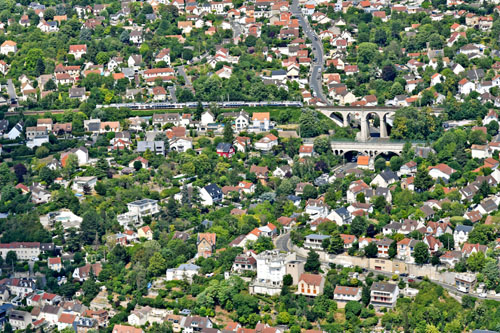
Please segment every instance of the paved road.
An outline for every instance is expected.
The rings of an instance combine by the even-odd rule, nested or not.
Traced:
[[[17,105],[17,101],[17,97],[14,85],[12,79],[9,79],[7,82],[7,90],[9,97],[10,98],[9,103],[14,106]],[[12,100],[15,100],[16,102],[12,104]]]
[[[291,252],[291,250],[288,246],[288,243],[290,239],[290,233],[286,233],[279,236],[275,239],[275,245],[278,250],[286,252]]]
[[[233,32],[233,38],[239,37],[242,33],[242,29],[241,25],[235,22],[233,21],[235,20],[231,20],[230,22]]]
[[[176,92],[175,86],[172,86],[168,87],[169,92],[173,102],[176,103],[177,103]]]
[[[184,66],[180,66],[178,67],[177,68],[178,72],[183,76],[186,84],[186,86],[192,86],[192,84],[190,80],[185,71]]]
[[[314,30],[310,26],[308,20],[304,17],[299,5],[299,0],[293,0],[292,4],[291,9],[292,14],[298,18],[300,26],[305,34],[311,41],[315,60],[311,67],[310,80],[310,86],[313,91],[315,96],[329,104],[331,104],[325,96],[324,96],[322,88],[322,73],[324,69],[324,61],[323,57],[324,53],[323,48],[321,41]]]

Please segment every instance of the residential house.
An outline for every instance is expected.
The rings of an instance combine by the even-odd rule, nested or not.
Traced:
[[[84,193],[88,191],[90,191],[89,192],[93,190],[97,182],[97,177],[93,176],[86,176],[84,177],[75,177],[73,181],[72,189],[77,192]]]
[[[9,323],[15,331],[16,330],[25,330],[28,326],[32,324],[32,317],[30,313],[31,312],[15,310],[11,310],[10,314],[9,315]]]
[[[235,153],[235,150],[232,144],[230,143],[226,143],[222,142],[217,145],[216,152],[219,156],[230,159]]]
[[[388,258],[389,256],[388,252],[391,244],[394,241],[388,238],[384,238],[384,239],[375,240],[375,244],[377,245],[378,254],[376,255],[380,258]]]
[[[210,184],[206,186],[202,188],[201,188],[199,192],[202,205],[206,206],[210,206],[214,204],[219,203],[223,198],[223,194],[221,189],[215,184]]]
[[[377,175],[370,183],[371,186],[390,187],[388,186],[400,180],[396,173],[390,170],[385,170]]]
[[[61,257],[57,257],[53,258],[48,258],[48,268],[51,270],[58,272],[60,272],[63,266],[62,267],[62,262]]]
[[[268,134],[261,139],[255,143],[255,149],[265,152],[267,152],[271,151],[274,146],[278,145],[278,138],[272,134]]]
[[[81,45],[70,45],[69,47],[69,51],[68,53],[74,56],[76,60],[80,59],[81,57],[87,53],[87,45],[83,44],[79,44]]]
[[[144,333],[144,331],[142,329],[131,326],[125,325],[115,324],[113,328],[112,333]]]
[[[455,171],[454,169],[445,164],[442,163],[435,166],[433,166],[429,167],[429,175],[434,179],[442,179],[446,182],[448,182],[451,176]]]
[[[301,145],[299,148],[299,157],[301,158],[308,157],[312,157],[314,154],[314,146],[312,145]]]
[[[72,276],[73,278],[82,282],[88,279],[91,275],[92,274],[96,277],[98,277],[102,269],[102,267],[100,263],[97,263],[93,264],[87,264],[81,267],[76,268],[74,271]]]
[[[370,304],[376,307],[386,307],[393,308],[396,304],[397,298],[399,294],[399,287],[395,284],[383,282],[374,282],[370,289]]]
[[[312,234],[305,236],[304,247],[307,248],[317,250],[321,250],[323,249],[322,244],[325,239],[329,239],[331,237],[327,235]]]
[[[254,112],[252,115],[252,122],[249,129],[251,130],[263,132],[267,131],[271,128],[270,123],[270,113],[268,112]]]
[[[338,302],[347,302],[352,301],[359,302],[361,299],[361,294],[362,288],[341,286],[337,285],[335,288],[334,293],[334,300]]]
[[[352,216],[348,210],[344,207],[342,207],[332,211],[328,216],[328,220],[329,219],[335,222],[336,222],[337,225],[341,226],[346,224],[350,224],[352,221]]]
[[[9,40],[5,40],[0,47],[0,54],[5,55],[9,55],[10,53],[15,54],[17,51],[17,43],[13,41]]]
[[[150,227],[149,226],[145,226],[138,229],[137,234],[139,238],[144,238],[148,240],[152,240],[153,238],[153,233]]]
[[[315,297],[323,293],[323,291],[325,280],[321,275],[317,274],[302,273],[299,279],[297,294],[306,296]]]
[[[462,244],[467,242],[470,233],[473,229],[473,227],[472,226],[462,225],[457,225],[453,233],[453,237],[454,243],[456,247],[461,246]]]
[[[214,233],[199,233],[197,239],[197,241],[198,257],[202,257],[206,258],[211,256],[215,250],[216,242],[216,234]]]

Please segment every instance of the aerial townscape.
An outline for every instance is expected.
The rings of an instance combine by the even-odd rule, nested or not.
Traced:
[[[152,333],[331,333],[336,332],[499,333],[500,325],[500,0],[37,0],[0,0],[0,332]]]

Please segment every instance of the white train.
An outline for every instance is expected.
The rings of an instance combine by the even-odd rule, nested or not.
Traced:
[[[121,108],[129,108],[133,110],[145,110],[168,109],[172,109],[195,108],[198,106],[198,102],[172,103],[165,102],[163,103],[116,103],[108,105],[97,105],[96,108],[106,108],[110,107]],[[303,107],[303,103],[299,101],[276,101],[246,102],[234,101],[232,102],[215,102],[219,107],[224,108],[253,107],[263,107],[267,106],[286,107]],[[202,102],[203,107],[208,107],[214,102]]]

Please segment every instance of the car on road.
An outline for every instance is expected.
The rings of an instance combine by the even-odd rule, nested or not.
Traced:
[[[413,279],[408,279],[408,282],[411,283],[415,282],[415,280]]]
[[[482,298],[486,298],[486,296],[487,296],[485,292],[481,292],[483,293],[478,294],[478,297]]]
[[[398,275],[401,277],[408,277],[408,274],[407,273],[403,273]]]

